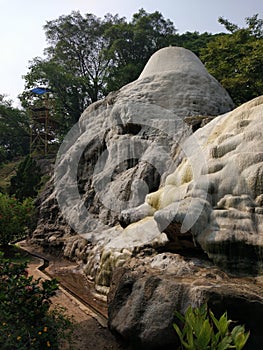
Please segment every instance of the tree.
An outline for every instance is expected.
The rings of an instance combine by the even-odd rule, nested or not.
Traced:
[[[207,46],[208,43],[213,40],[218,36],[222,35],[222,33],[216,34],[212,34],[207,32],[203,33],[200,33],[196,31],[195,32],[191,32],[187,31],[187,32],[177,36],[177,45],[185,48],[193,52],[199,57],[200,55],[200,51]]]
[[[217,37],[212,41],[208,43],[207,48],[201,49],[201,58],[209,71],[229,92],[234,102],[238,105],[243,103],[253,98],[263,94],[263,82],[262,78],[263,74],[263,21],[259,19],[257,14],[250,18],[246,18],[247,28],[241,28],[220,17],[219,22],[222,23],[231,34],[222,35]]]
[[[7,195],[0,193],[0,245],[5,247],[10,243],[15,240],[24,238],[27,232],[31,227],[33,223],[33,210],[34,212],[33,200],[27,199],[22,202],[18,201],[15,197],[10,197]]]
[[[36,162],[33,158],[28,155],[19,165],[16,174],[11,178],[9,192],[10,195],[15,195],[18,200],[22,201],[29,197],[33,198],[37,195],[41,180],[41,174],[40,169]]]
[[[29,150],[30,139],[29,124],[29,117],[27,113],[23,110],[12,107],[12,101],[6,100],[4,96],[0,94],[0,164],[6,160],[10,160],[17,156],[22,156],[28,154]]]
[[[113,63],[109,68],[109,75],[107,78],[107,90],[109,91],[116,90],[128,83],[138,78],[138,77],[151,55],[158,50],[166,46],[177,44],[177,39],[176,30],[173,23],[168,19],[164,19],[163,15],[157,11],[153,13],[147,13],[144,9],[140,9],[139,12],[134,14],[130,23],[124,22],[111,26],[106,33],[106,34],[109,39],[109,46],[106,55],[111,58]]]
[[[56,20],[47,22],[44,28],[49,45],[45,50],[46,59],[36,58],[32,60],[29,69],[29,73],[24,77],[26,82],[26,89],[31,89],[37,85],[49,87],[52,91],[55,102],[55,110],[57,115],[58,113],[66,124],[68,120],[70,125],[78,120],[84,109],[91,103],[104,96],[105,86],[105,77],[107,74],[107,69],[112,61],[101,53],[106,49],[109,40],[105,38],[104,33],[109,26],[124,21],[117,16],[107,15],[102,19],[90,14],[86,14],[83,18],[79,12],[72,12],[72,14],[65,16],[61,16]],[[31,97],[29,94],[23,94],[24,104],[28,103]]]

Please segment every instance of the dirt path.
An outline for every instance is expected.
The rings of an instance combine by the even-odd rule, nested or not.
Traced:
[[[73,316],[75,325],[74,324],[73,340],[74,338],[73,350],[127,350],[127,347],[119,343],[107,328],[107,323],[104,317],[101,317],[79,301],[66,290],[64,288],[60,288],[56,296],[52,298],[53,306],[58,305],[63,307],[67,315]],[[36,278],[41,278],[46,279],[48,276],[38,269],[43,262],[43,260],[34,257],[28,266],[28,273]],[[63,344],[62,349],[67,350],[72,349],[67,344]],[[60,265],[52,263],[58,270],[59,266]],[[52,271],[52,264],[51,265],[51,270],[49,267],[49,272]]]

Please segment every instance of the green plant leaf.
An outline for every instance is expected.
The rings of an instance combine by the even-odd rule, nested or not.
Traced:
[[[178,319],[183,323],[185,322],[185,318],[182,314],[177,311],[175,311],[175,314]]]
[[[183,334],[179,327],[175,322],[173,325],[173,327],[175,330],[180,339],[181,343],[183,340]]]
[[[208,319],[207,318],[204,322],[196,340],[195,343],[197,345],[197,349],[201,350],[205,350],[210,342],[213,329],[212,328],[210,324]]]
[[[217,329],[220,333],[222,337],[226,335],[227,334],[229,325],[232,321],[227,319],[227,312],[226,312],[221,316],[219,320],[218,321],[211,310],[210,309],[209,313],[212,320]]]
[[[220,317],[219,321],[219,325],[220,329],[219,330],[222,335],[223,336],[224,336],[228,333],[228,329],[230,324],[232,321],[227,319],[227,312],[226,312]]]
[[[213,310],[209,310],[209,314],[212,320],[218,331],[220,331],[220,327],[219,322],[212,311]]]
[[[216,350],[224,350],[229,349],[232,341],[232,338],[229,336],[225,336],[217,346],[215,349]]]
[[[232,334],[234,344],[237,350],[241,350],[245,345],[250,335],[250,332],[247,332],[246,334],[244,326],[239,325],[235,327],[234,327],[231,333],[231,336]]]

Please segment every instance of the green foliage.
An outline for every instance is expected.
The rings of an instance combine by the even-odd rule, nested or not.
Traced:
[[[33,201],[30,199],[26,199],[22,202],[20,202],[14,197],[10,197],[7,195],[0,193],[0,245],[7,245],[13,241],[24,237],[28,230],[31,226],[34,209]]]
[[[61,16],[57,19],[52,21],[48,21],[44,27],[47,40],[49,44],[45,51],[46,58],[42,59],[38,57],[32,60],[29,69],[29,73],[24,77],[26,81],[26,88],[29,89],[38,85],[43,86],[47,86],[52,90],[54,114],[56,115],[56,119],[62,119],[62,126],[66,124],[69,127],[78,120],[84,109],[91,103],[104,96],[105,84],[105,78],[110,61],[110,59],[101,54],[106,48],[108,44],[108,40],[104,34],[108,27],[123,20],[116,16],[106,15],[103,19],[99,18],[92,14],[87,14],[83,16],[78,12],[73,12],[69,15],[65,16]],[[26,106],[32,102],[33,96],[25,92],[22,96],[23,105]]]
[[[241,350],[247,342],[249,336],[249,332],[246,333],[244,326],[238,325],[230,330],[230,326],[233,322],[227,318],[227,313],[225,312],[218,320],[215,316],[212,311],[208,309],[206,303],[199,308],[193,308],[189,306],[184,316],[177,312],[176,315],[182,325],[181,329],[178,324],[174,323],[174,327],[179,337],[183,349],[194,350],[223,350],[232,348],[234,349]]]
[[[228,91],[234,102],[239,105],[258,96],[263,94],[263,82],[262,78],[263,72],[263,22],[257,15],[246,19],[247,24],[247,28],[240,28],[226,20],[221,18],[219,20],[232,34],[217,36],[214,40],[209,42],[206,48],[201,51],[201,58],[208,70]]]
[[[106,35],[109,40],[109,44],[107,49],[104,53],[107,57],[111,58],[112,63],[109,67],[109,74],[107,78],[107,91],[117,90],[124,85],[138,78],[138,77],[146,63],[152,54],[161,48],[171,45],[176,43],[176,30],[173,24],[169,19],[165,19],[161,13],[157,11],[153,13],[147,13],[144,9],[140,9],[139,12],[134,14],[131,23],[123,22],[113,25],[107,29]]]
[[[16,159],[16,160],[6,162],[0,165],[0,192],[4,193],[8,193],[8,191],[10,184],[10,180],[12,176],[14,176],[15,173],[21,160]]]
[[[32,259],[32,255],[31,255],[26,251],[20,248],[19,245],[15,244],[8,244],[10,245],[0,247],[0,261],[2,258],[2,253],[4,259],[9,259],[11,262],[16,263],[29,263]]]
[[[10,182],[9,195],[15,195],[18,200],[22,201],[29,197],[34,197],[37,195],[41,180],[41,175],[40,170],[36,162],[32,157],[28,155],[19,165],[15,175],[11,178]]]
[[[221,34],[213,34],[205,32],[206,33],[192,32],[187,32],[177,36],[176,43],[177,46],[181,46],[193,52],[199,57],[200,55],[201,50],[206,47],[209,42],[213,40],[218,36],[223,35]]]
[[[12,107],[12,101],[6,100],[4,96],[0,94],[0,164],[6,161],[9,161],[13,159],[18,156],[23,156],[29,152],[29,142],[30,138],[29,133],[29,118],[25,111]]]
[[[49,280],[41,282],[40,280],[33,280],[32,276],[27,277],[26,268],[26,264],[14,264],[0,257],[0,348],[4,350],[24,350],[29,349],[34,350],[40,350],[50,349],[54,350],[59,349],[60,340],[68,336],[71,324],[70,320],[60,309],[50,310],[51,302],[51,297],[54,296],[58,288],[56,280]]]

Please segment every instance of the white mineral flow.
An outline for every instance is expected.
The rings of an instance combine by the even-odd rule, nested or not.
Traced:
[[[253,270],[255,274],[263,269],[262,261],[263,241],[263,152],[263,97],[261,96],[224,115],[218,117],[195,133],[186,142],[191,145],[189,156],[183,159],[179,167],[172,174],[168,176],[164,187],[146,197],[146,203],[156,209],[154,216],[160,227],[165,230],[165,223],[169,224],[176,223],[180,225],[182,231],[190,230],[198,244],[221,266],[236,272],[248,273]],[[196,166],[203,162],[203,167],[197,176],[194,176]],[[196,152],[195,143],[200,145],[201,154]]]

